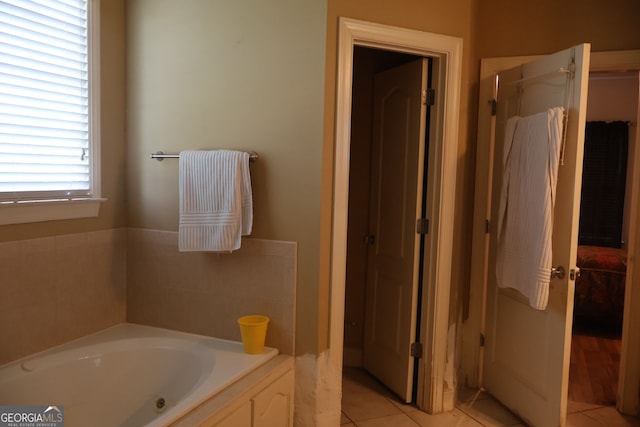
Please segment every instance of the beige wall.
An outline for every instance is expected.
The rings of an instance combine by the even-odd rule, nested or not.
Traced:
[[[577,0],[565,1],[546,0],[523,2],[504,0],[481,0],[478,6],[475,37],[478,45],[477,58],[486,57],[513,56],[551,53],[576,44],[587,42],[592,43],[592,51],[639,49],[640,45],[640,32],[638,28],[638,17],[640,17],[640,2],[633,0],[615,0],[604,2],[596,0],[581,1]]]
[[[639,90],[639,82],[640,80],[638,71],[633,71],[622,73],[592,73],[589,80],[586,121],[625,121],[633,123],[636,119],[638,114]]]
[[[305,332],[297,336],[298,353],[316,352],[318,255],[321,168],[322,120],[325,36],[325,2],[317,0],[217,2],[205,0],[133,0],[128,2],[128,119],[127,184],[128,205],[127,224],[131,227],[176,231],[178,224],[178,160],[154,161],[147,157],[158,150],[175,153],[182,150],[227,148],[258,151],[260,159],[251,165],[254,200],[253,238],[293,241],[298,242],[298,325],[304,325]]]
[[[101,144],[102,196],[109,200],[101,205],[99,217],[79,220],[58,221],[27,224],[0,226],[0,241],[8,241],[121,227],[125,225],[125,105],[126,82],[125,77],[125,0],[102,0],[101,5],[100,39],[101,46],[100,65],[101,85]]]

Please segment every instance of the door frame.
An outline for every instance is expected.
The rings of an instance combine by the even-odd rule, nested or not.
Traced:
[[[422,283],[423,289],[420,339],[425,349],[423,357],[418,365],[417,405],[426,412],[435,413],[453,409],[455,401],[453,357],[447,357],[455,343],[450,335],[448,323],[454,224],[456,176],[462,56],[462,39],[455,37],[378,24],[341,17],[339,22],[337,75],[334,175],[332,209],[333,219],[331,235],[331,288],[329,331],[330,363],[337,372],[341,372],[343,352],[348,200],[352,89],[353,51],[355,46],[400,52],[433,58],[433,85],[437,92],[436,105],[432,110],[432,127],[430,131],[428,182],[427,195],[427,216],[431,224],[423,262],[426,273]]]
[[[498,72],[540,56],[522,56],[520,57],[490,58],[482,61],[480,73],[478,112],[478,120],[474,210],[473,214],[470,292],[468,317],[463,324],[461,360],[461,373],[468,387],[479,387],[482,383],[483,354],[480,337],[484,334],[485,327],[486,305],[487,268],[489,236],[486,231],[486,219],[490,218],[491,174],[493,167],[493,160],[490,155],[493,150],[493,120],[487,120],[491,115],[491,100],[495,98],[491,81]],[[640,405],[637,394],[640,377],[640,326],[631,331],[631,325],[640,325],[640,310],[631,307],[640,307],[640,272],[634,264],[634,252],[640,257],[640,192],[636,186],[631,195],[629,254],[622,337],[622,351],[620,365],[617,408],[623,413],[633,415],[640,415]],[[589,72],[604,71],[640,70],[640,50],[628,51],[592,52]],[[640,181],[640,150],[637,150],[634,162],[635,183]]]

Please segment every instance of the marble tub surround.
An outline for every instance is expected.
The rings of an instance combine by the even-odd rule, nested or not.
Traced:
[[[0,301],[0,364],[46,349],[125,321],[126,311],[126,229],[111,229],[106,230],[0,243],[0,287],[2,294]]]
[[[129,228],[127,232],[127,321],[234,340],[241,340],[237,317],[249,314],[262,314],[270,317],[266,341],[266,346],[278,348],[281,353],[293,355],[294,350],[295,292],[297,243],[244,238],[240,249],[232,253],[178,252],[178,232]]]

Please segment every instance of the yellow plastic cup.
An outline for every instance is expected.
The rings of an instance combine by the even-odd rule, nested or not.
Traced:
[[[269,317],[261,315],[249,315],[238,318],[238,323],[240,327],[241,335],[245,353],[250,354],[259,354],[263,352],[267,329],[267,326],[269,322]]]

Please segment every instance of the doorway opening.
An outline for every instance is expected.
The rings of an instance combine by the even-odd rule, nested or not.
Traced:
[[[447,352],[450,347],[448,326],[456,175],[462,54],[462,42],[460,38],[371,23],[341,17],[339,23],[336,106],[334,176],[331,245],[331,289],[329,333],[329,362],[333,372],[342,373],[345,320],[345,288],[346,270],[350,163],[353,53],[356,46],[398,52],[432,59],[433,86],[437,93],[430,132],[429,159],[433,167],[428,168],[426,214],[430,222],[428,237],[422,261],[425,265],[423,281],[422,310],[418,321],[421,325],[420,340],[425,350],[418,363],[416,405],[431,414],[453,409],[455,392],[449,385],[454,384],[452,361]]]
[[[402,197],[387,184],[379,187],[374,184],[380,179],[372,162],[377,153],[388,148],[399,154],[405,148],[398,142],[392,141],[389,147],[375,151],[373,139],[382,137],[376,129],[374,122],[382,120],[375,112],[380,101],[376,95],[384,81],[392,91],[402,90],[397,79],[404,78],[406,72],[416,68],[423,58],[415,55],[357,46],[354,50],[351,129],[348,224],[345,299],[344,366],[362,368],[379,380],[393,391],[395,386],[390,383],[401,383],[401,379],[385,381],[385,375],[404,375],[411,391],[404,392],[405,384],[399,385],[400,390],[395,392],[403,401],[415,403],[417,396],[417,365],[415,360],[409,360],[411,374],[404,369],[397,373],[378,372],[375,357],[369,353],[384,353],[384,348],[379,351],[373,342],[374,324],[381,319],[375,317],[376,282],[375,256],[368,256],[381,237],[372,221],[379,216],[377,207],[393,216],[393,210],[403,207]],[[399,336],[408,336],[412,342],[419,342],[419,322],[421,285],[420,251],[424,249],[422,238],[414,256],[410,247],[408,264],[413,264],[413,259],[417,260],[416,270],[417,290],[409,310],[416,316],[408,324],[401,324],[402,319],[388,319],[390,323],[398,320],[397,327],[409,329],[393,333],[394,341]],[[407,194],[415,200],[407,200],[406,205],[415,205],[417,195],[419,206],[413,208],[422,218],[425,207],[421,200],[427,200],[424,193],[426,174],[426,169],[420,176],[413,171],[407,175],[414,177],[414,182],[422,188],[421,195]],[[418,151],[428,152],[429,107],[425,105],[425,114],[410,126],[418,127],[422,126],[424,135],[413,144],[422,144]],[[404,163],[408,160],[411,165],[418,165],[417,159],[399,159],[399,164],[391,159],[388,152],[386,161],[384,156],[375,163],[383,162],[392,175],[405,176]],[[415,233],[413,223],[405,234],[387,219],[382,233],[393,233],[399,239],[393,243],[399,243],[405,238],[410,241]],[[392,313],[397,302],[389,298],[376,304],[387,313]],[[372,197],[372,187],[385,192],[381,197]],[[411,286],[411,283],[393,283],[401,286]],[[416,92],[415,96],[419,102],[421,94]],[[383,361],[384,366],[394,364]],[[425,158],[424,169],[428,168]],[[416,157],[408,152],[406,156]],[[382,204],[392,204],[385,208]]]
[[[581,273],[575,282],[574,316],[569,381],[569,401],[607,406],[615,405],[618,388],[625,295],[630,232],[633,227],[631,216],[631,202],[634,183],[633,178],[635,168],[639,167],[634,160],[639,141],[636,140],[635,124],[639,111],[639,71],[631,72],[591,72],[589,80],[581,209],[577,264]]]

